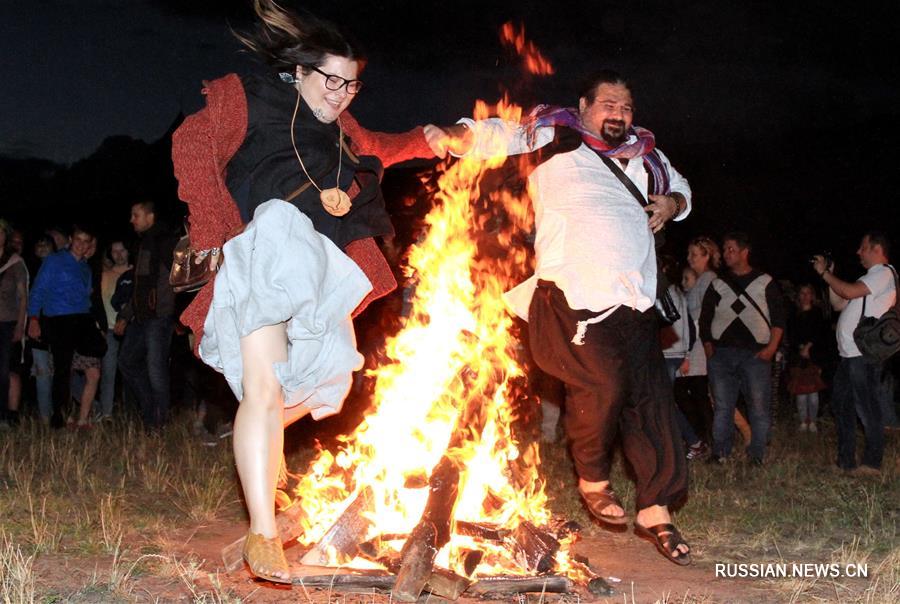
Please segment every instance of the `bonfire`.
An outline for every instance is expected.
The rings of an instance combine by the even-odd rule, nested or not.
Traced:
[[[411,313],[401,330],[387,342],[380,366],[369,373],[375,384],[373,400],[361,424],[351,435],[342,437],[338,452],[320,451],[293,489],[293,502],[281,514],[286,533],[308,549],[301,559],[304,565],[375,571],[348,574],[353,586],[370,585],[363,578],[390,578],[375,585],[392,589],[395,599],[413,602],[424,589],[451,599],[472,588],[520,591],[569,591],[575,582],[586,583],[594,577],[586,565],[574,561],[568,550],[577,535],[570,523],[550,518],[537,443],[522,447],[513,433],[515,401],[527,398],[519,341],[513,334],[513,320],[501,295],[531,273],[533,260],[520,234],[532,231],[532,214],[526,193],[516,194],[515,187],[481,189],[485,175],[517,169],[498,143],[498,153],[488,161],[462,158],[441,165],[423,238],[410,249],[405,270],[414,287]],[[541,75],[552,73],[552,65],[509,23],[500,31],[503,42],[522,55],[524,68]],[[479,100],[472,115],[476,119],[498,116],[514,123],[522,119],[522,109],[505,99],[493,106]]]

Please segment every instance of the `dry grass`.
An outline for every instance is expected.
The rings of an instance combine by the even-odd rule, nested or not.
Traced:
[[[173,533],[216,519],[244,519],[230,446],[204,447],[190,435],[187,421],[177,423],[163,436],[145,434],[125,421],[89,433],[49,432],[27,422],[0,442],[0,511],[4,523],[0,533],[1,603],[43,601],[170,601],[145,585],[156,580],[183,601],[225,604],[254,599],[252,588],[235,591],[233,581],[209,572],[214,565],[184,554],[183,539],[172,539]],[[777,600],[788,602],[840,602],[875,604],[900,601],[900,545],[897,534],[900,511],[900,455],[895,442],[888,442],[884,476],[872,481],[852,478],[830,471],[835,444],[832,430],[825,424],[822,433],[801,438],[784,428],[775,433],[767,466],[755,469],[739,462],[724,466],[693,465],[690,498],[677,520],[694,547],[699,564],[718,562],[827,562],[868,565],[870,579],[801,579],[773,581],[768,585]],[[544,470],[554,512],[592,527],[578,498],[570,460],[562,445],[544,448]],[[83,561],[80,573],[72,573],[65,588],[42,584],[33,567],[44,555]],[[390,596],[368,593],[307,593],[299,589],[292,596],[300,602],[391,602]],[[612,477],[628,508],[634,500],[633,487],[620,461]],[[660,592],[657,602],[709,602],[699,595]],[[578,596],[522,597],[522,602],[578,602]],[[302,469],[308,451],[299,451],[288,465]],[[635,602],[624,585],[616,601]]]
[[[29,604],[35,602],[36,598],[35,579],[33,568],[34,554],[26,555],[20,546],[11,542],[5,532],[0,529],[0,604]]]

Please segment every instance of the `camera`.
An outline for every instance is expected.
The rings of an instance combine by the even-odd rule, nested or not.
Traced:
[[[820,256],[824,258],[825,266],[830,268],[834,263],[833,257],[831,251],[821,251],[814,254],[809,257],[809,262],[811,263],[815,262],[816,256]]]

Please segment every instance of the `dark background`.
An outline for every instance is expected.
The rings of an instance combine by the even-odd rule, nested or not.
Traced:
[[[865,3],[825,9],[823,3],[688,2],[412,2],[325,2],[318,0],[296,4],[346,26],[367,48],[371,60],[363,76],[367,86],[351,109],[369,129],[400,130],[428,122],[447,123],[470,113],[476,98],[494,102],[506,90],[516,102],[576,103],[574,83],[580,73],[599,66],[615,67],[631,79],[637,108],[635,122],[654,131],[660,146],[694,187],[694,211],[686,221],[669,228],[669,248],[681,257],[686,238],[702,232],[717,236],[732,228],[747,230],[757,239],[757,263],[781,277],[812,278],[805,260],[813,252],[831,250],[850,277],[859,273],[853,253],[863,230],[876,226],[899,238],[892,185],[898,158],[895,141],[898,100],[894,17],[890,3]],[[168,154],[170,132],[185,114],[200,107],[200,81],[251,67],[228,28],[245,29],[251,21],[250,0],[48,0],[30,3],[1,3],[0,70],[0,214],[33,231],[50,223],[90,219],[107,231],[127,231],[128,207],[137,195],[153,196],[177,219],[179,212]],[[519,62],[498,43],[499,25],[510,20],[520,25],[558,70],[546,79],[523,75]],[[414,169],[389,172],[384,186],[394,202],[415,183]]]

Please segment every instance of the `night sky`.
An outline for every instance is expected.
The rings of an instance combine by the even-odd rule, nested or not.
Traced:
[[[891,182],[899,155],[894,135],[900,99],[895,62],[895,20],[887,1],[826,10],[823,3],[673,2],[429,2],[425,1],[341,2],[292,2],[348,27],[370,53],[370,63],[363,75],[367,87],[350,109],[370,129],[401,130],[423,122],[448,123],[470,112],[476,98],[495,101],[504,89],[522,103],[545,102],[574,104],[574,81],[581,72],[600,66],[614,67],[632,79],[637,111],[635,122],[653,130],[661,147],[695,189],[695,214],[673,234],[677,240],[702,231],[716,234],[740,226],[758,237],[761,256],[774,265],[785,264],[775,256],[804,255],[825,248],[852,252],[861,231],[874,223],[898,235]],[[91,154],[110,135],[122,134],[149,141],[157,140],[182,112],[198,108],[200,81],[252,66],[228,31],[249,25],[249,0],[45,0],[34,3],[0,3],[0,59],[4,84],[0,99],[0,156],[43,157],[66,165]],[[554,77],[523,77],[519,63],[498,42],[499,25],[510,20],[521,26],[557,69]]]

